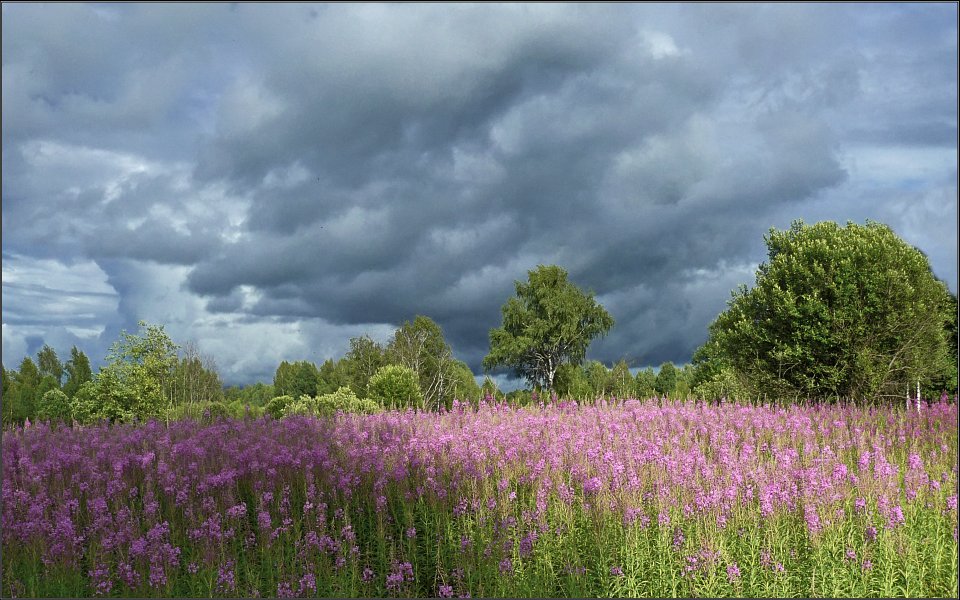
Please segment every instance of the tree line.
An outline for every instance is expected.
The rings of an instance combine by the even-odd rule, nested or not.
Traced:
[[[30,419],[90,422],[97,420],[126,421],[135,418],[163,417],[172,408],[191,403],[214,403],[224,400],[223,384],[212,358],[201,355],[193,343],[179,347],[167,335],[162,327],[141,322],[141,334],[122,332],[106,357],[106,364],[94,375],[88,355],[74,345],[71,349],[70,358],[63,364],[50,345],[44,345],[38,353],[36,363],[29,355],[21,361],[18,370],[8,370],[2,366],[2,421],[4,425],[21,424]]]
[[[957,299],[933,273],[926,255],[899,238],[888,226],[869,221],[863,226],[850,222],[844,227],[830,221],[809,225],[796,220],[786,232],[772,229],[765,239],[769,258],[757,268],[755,286],[735,289],[727,307],[710,326],[707,342],[695,352],[692,367],[672,386],[661,384],[661,390],[682,385],[685,391],[701,398],[823,400],[834,399],[886,401],[910,397],[915,385],[926,398],[957,392]],[[516,295],[502,307],[503,324],[490,332],[491,351],[483,361],[486,368],[509,368],[533,387],[571,395],[600,390],[591,380],[591,369],[578,369],[592,340],[609,332],[614,320],[594,298],[568,281],[566,272],[557,266],[541,266],[528,273],[528,282],[516,282]],[[633,393],[641,396],[649,392],[649,373],[635,377]],[[629,393],[623,366],[618,364],[619,375],[613,379],[624,382],[621,393]]]
[[[410,407],[426,410],[450,408],[455,399],[479,399],[481,390],[468,366],[454,357],[439,325],[424,315],[402,324],[387,344],[381,344],[366,336],[351,338],[349,351],[339,360],[328,359],[319,366],[309,361],[283,362],[276,369],[272,384],[257,383],[243,387],[224,387],[213,359],[199,353],[193,343],[182,347],[172,341],[162,326],[140,322],[137,334],[124,331],[110,349],[103,367],[94,375],[86,353],[74,346],[67,364],[62,363],[53,348],[45,344],[35,358],[25,357],[17,370],[2,369],[3,391],[2,424],[22,424],[29,419],[87,423],[103,419],[118,422],[149,418],[174,419],[204,411],[237,417],[247,412],[282,415],[306,411],[317,412],[326,406],[363,410]]]
[[[160,326],[141,322],[138,334],[122,332],[96,376],[86,355],[74,345],[65,364],[47,344],[12,371],[3,370],[2,420],[5,425],[38,418],[77,421],[178,418],[200,408],[217,414],[268,413],[274,416],[344,410],[367,412],[386,408],[449,409],[454,400],[477,400],[484,396],[521,403],[552,396],[572,398],[673,396],[712,399],[902,399],[919,383],[924,398],[957,391],[957,299],[933,273],[925,254],[902,241],[887,225],[822,222],[811,226],[796,220],[787,231],[772,230],[765,238],[769,258],[757,268],[755,286],[735,289],[727,307],[710,326],[708,339],[694,354],[692,363],[679,368],[669,362],[632,373],[625,359],[609,367],[585,357],[590,343],[613,328],[614,318],[588,293],[574,285],[562,267],[544,264],[528,272],[527,282],[515,281],[516,294],[502,306],[502,325],[490,331],[490,351],[483,361],[485,371],[509,370],[527,381],[527,388],[503,394],[488,375],[480,386],[466,363],[456,359],[438,324],[422,314],[402,324],[385,345],[365,336],[349,339],[350,350],[338,360],[281,362],[271,383],[224,388],[213,360],[200,354],[194,345],[177,346]]]

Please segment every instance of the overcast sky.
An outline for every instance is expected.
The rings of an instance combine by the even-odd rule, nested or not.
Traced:
[[[423,313],[439,323],[457,355],[480,374],[490,329],[500,325],[500,307],[537,264],[558,264],[605,306],[617,323],[587,354],[608,364],[623,357],[634,367],[687,362],[738,283],[750,284],[765,254],[764,233],[802,220],[881,221],[928,255],[935,274],[957,292],[957,4],[388,5],[2,4],[2,350],[8,369],[47,342],[65,359],[75,343],[98,365],[122,328],[133,332],[139,319],[163,325],[177,343],[192,341],[215,361],[228,384],[270,380],[280,360],[322,360],[344,354],[350,337],[367,334],[383,342],[403,320]]]

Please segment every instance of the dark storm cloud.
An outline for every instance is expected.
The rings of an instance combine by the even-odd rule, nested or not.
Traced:
[[[254,197],[246,239],[190,273],[189,286],[197,293],[230,295],[239,284],[253,285],[266,293],[251,310],[261,315],[318,316],[335,323],[396,322],[423,311],[443,323],[457,347],[477,361],[486,346],[486,331],[499,320],[499,306],[512,291],[512,282],[540,262],[559,262],[569,268],[574,280],[603,294],[642,281],[669,282],[683,269],[714,266],[719,248],[725,257],[742,251],[770,204],[798,201],[843,179],[822,122],[778,111],[740,119],[722,132],[696,116],[717,109],[725,82],[703,65],[668,46],[651,49],[658,38],[616,27],[603,45],[577,31],[566,37],[539,35],[514,55],[504,54],[494,75],[479,76],[469,84],[491,83],[501,91],[485,104],[474,92],[436,102],[433,90],[411,90],[400,77],[373,85],[364,79],[341,78],[320,99],[309,88],[272,89],[263,96],[285,98],[287,110],[241,136],[218,136],[209,147],[223,177],[266,179],[288,161],[303,171],[292,189],[262,191]],[[466,274],[488,267],[503,268],[512,261],[509,277],[482,285],[492,291],[470,309],[478,318],[456,320],[463,305],[437,301]],[[744,127],[753,147],[731,152],[725,147],[734,127]],[[694,242],[675,244],[684,229],[699,232]],[[252,152],[263,152],[262,165],[252,161]],[[337,149],[332,158],[314,149]],[[670,304],[671,298],[657,293],[656,301]],[[714,163],[725,152],[729,165]],[[692,340],[678,342],[689,353]],[[597,14],[603,23],[617,15]]]
[[[617,319],[616,328],[590,354],[608,363],[625,356],[633,366],[687,361],[736,284],[751,283],[769,226],[788,227],[790,218],[881,219],[928,253],[956,290],[956,234],[940,226],[956,209],[956,7],[883,5],[282,5],[234,5],[3,5],[3,251],[38,260],[90,259],[119,298],[115,314],[98,313],[105,339],[142,318],[175,324],[189,337],[200,331],[236,380],[272,371],[271,360],[343,351],[347,340],[331,345],[330,337],[388,330],[420,313],[440,322],[457,355],[478,371],[490,328],[499,325],[501,305],[536,264],[560,264],[578,285],[591,289]],[[29,282],[8,286],[4,256],[4,350],[23,348],[36,329],[8,333],[7,323],[40,328],[44,316],[29,311]],[[247,359],[229,336],[272,340],[274,348]]]

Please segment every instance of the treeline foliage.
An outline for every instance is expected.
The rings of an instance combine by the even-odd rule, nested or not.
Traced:
[[[139,322],[140,332],[133,334],[122,331],[118,340],[112,345],[103,367],[94,376],[88,356],[74,345],[66,364],[61,363],[54,349],[46,345],[38,352],[36,363],[29,357],[24,358],[18,371],[3,370],[2,424],[22,424],[29,418],[83,424],[106,419],[113,422],[152,418],[169,418],[184,413],[187,406],[224,404],[223,386],[212,359],[201,355],[191,343],[182,349],[171,340],[162,327]]]
[[[579,399],[589,399],[601,397],[615,397],[620,399],[662,397],[684,398],[690,396],[693,371],[690,365],[679,368],[669,361],[662,364],[656,372],[649,367],[637,371],[635,375],[631,373],[625,360],[619,361],[610,368],[595,360],[590,360],[581,365],[564,364],[557,374],[555,390],[558,396]]]
[[[503,324],[490,332],[491,351],[483,360],[485,368],[510,368],[534,389],[502,393],[488,375],[479,387],[468,365],[456,359],[438,324],[423,315],[403,323],[384,346],[366,335],[350,339],[350,350],[339,360],[281,362],[272,383],[224,389],[213,360],[200,354],[192,344],[180,349],[160,327],[141,322],[138,334],[122,332],[96,376],[86,355],[74,346],[66,363],[46,344],[33,359],[26,356],[15,371],[2,370],[2,420],[5,425],[38,418],[62,422],[129,421],[133,419],[231,416],[374,411],[385,409],[449,410],[455,400],[476,401],[485,396],[522,403],[556,396],[575,399],[657,397],[720,399],[900,399],[910,396],[919,380],[925,399],[957,391],[957,298],[933,274],[927,257],[884,225],[823,222],[810,227],[797,220],[788,231],[771,230],[766,239],[769,260],[759,266],[754,287],[735,290],[726,310],[710,325],[708,341],[693,355],[693,364],[678,368],[670,362],[632,374],[623,359],[610,368],[596,361],[584,361],[590,341],[609,332],[614,320],[590,294],[575,287],[561,267],[539,265],[502,308]]]
[[[481,392],[468,365],[454,358],[439,326],[426,316],[419,316],[399,327],[385,347],[366,335],[351,339],[349,352],[338,360],[326,360],[320,367],[308,361],[282,362],[277,368],[272,385],[260,383],[247,386],[224,388],[212,358],[200,354],[195,345],[177,346],[161,327],[141,322],[138,334],[123,332],[113,345],[103,367],[94,375],[87,355],[73,346],[70,359],[63,365],[52,347],[44,346],[35,359],[27,356],[16,371],[2,370],[2,419],[4,425],[39,419],[84,424],[102,420],[125,422],[133,420],[259,416],[265,413],[278,417],[300,413],[330,414],[337,411],[369,413],[387,408],[432,410],[451,407],[454,399],[479,399]]]
[[[430,318],[421,315],[402,324],[385,346],[365,335],[350,339],[350,350],[337,361],[328,359],[319,367],[309,361],[283,362],[277,368],[272,385],[274,398],[286,397],[291,400],[276,402],[271,414],[282,416],[283,406],[303,397],[318,398],[343,393],[346,388],[359,400],[370,400],[385,408],[414,408],[432,410],[451,407],[454,399],[477,399],[482,393],[466,363],[454,358],[451,348],[444,338],[441,328]]]
[[[710,326],[708,341],[694,354],[694,367],[680,371],[666,363],[655,376],[646,370],[631,379],[626,363],[619,363],[610,371],[598,363],[582,363],[588,343],[611,328],[613,320],[595,300],[568,281],[564,269],[541,265],[529,274],[528,283],[516,281],[516,295],[503,306],[503,326],[490,331],[490,354],[483,360],[486,368],[509,367],[533,387],[569,397],[607,396],[694,395],[707,399],[874,400],[905,399],[919,382],[923,398],[957,391],[957,300],[935,276],[925,255],[899,238],[888,226],[868,221],[864,226],[823,222],[810,227],[797,220],[788,231],[771,230],[766,239],[769,260],[759,266],[754,287],[736,289],[727,309]]]

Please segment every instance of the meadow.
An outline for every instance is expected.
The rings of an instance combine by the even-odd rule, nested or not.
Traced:
[[[898,407],[820,405],[783,407],[653,400],[566,402],[520,407],[484,402],[437,413],[408,411],[331,417],[245,418],[69,428],[37,425],[3,431],[2,583],[4,596],[189,596],[485,597],[898,596],[958,597],[957,403],[925,403],[919,412]]]

